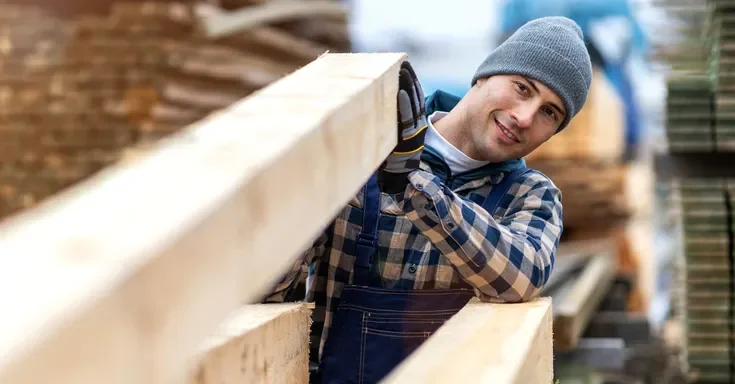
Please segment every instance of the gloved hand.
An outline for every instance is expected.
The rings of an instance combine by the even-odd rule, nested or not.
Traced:
[[[406,174],[418,168],[424,145],[424,140],[427,129],[427,122],[424,92],[412,67],[408,61],[403,61],[399,73],[399,90],[397,95],[398,113],[397,123],[398,143],[391,154],[387,157],[382,171],[394,174]]]

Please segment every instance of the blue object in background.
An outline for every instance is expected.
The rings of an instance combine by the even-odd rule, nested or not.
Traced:
[[[469,83],[465,86],[460,85],[455,82],[450,82],[442,81],[442,79],[428,78],[422,81],[422,87],[426,95],[429,95],[439,90],[455,95],[459,97],[463,97],[470,88]]]
[[[579,24],[582,30],[586,35],[591,29],[591,24],[606,18],[615,17],[623,17],[629,22],[632,29],[631,48],[644,53],[648,50],[648,43],[644,32],[637,20],[634,16],[627,0],[507,0],[502,8],[500,18],[501,24],[500,28],[501,34],[508,34],[527,22],[540,17],[551,16],[566,16]]]

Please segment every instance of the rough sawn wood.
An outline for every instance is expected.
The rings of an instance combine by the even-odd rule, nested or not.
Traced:
[[[441,327],[409,357],[383,380],[383,384],[436,383],[481,383],[504,384],[551,383],[553,378],[553,351],[551,298],[543,297],[526,303],[514,304],[498,304],[482,303],[474,299]]]
[[[110,384],[184,382],[198,347],[226,316],[241,305],[259,299],[292,266],[297,257],[384,160],[396,144],[396,100],[399,67],[406,54],[390,53],[382,54],[328,54],[266,88],[160,142],[152,151],[110,168],[18,216],[2,222],[0,236],[0,383]]]
[[[256,304],[245,306],[227,319],[218,330],[206,343],[203,349],[203,358],[193,373],[189,384],[309,384],[309,335],[312,305],[301,303],[283,303],[281,304]]]

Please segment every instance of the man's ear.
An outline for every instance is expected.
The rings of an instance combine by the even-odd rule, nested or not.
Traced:
[[[488,79],[487,77],[483,77],[478,79],[477,80],[472,88],[478,89],[478,90],[482,88]]]

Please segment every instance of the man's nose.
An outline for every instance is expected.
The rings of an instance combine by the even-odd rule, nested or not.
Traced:
[[[512,113],[512,116],[518,127],[519,128],[527,128],[531,126],[536,113],[536,106],[532,103],[522,103],[515,107]]]

